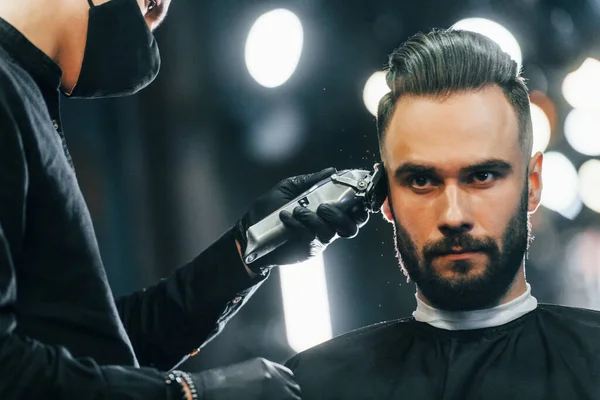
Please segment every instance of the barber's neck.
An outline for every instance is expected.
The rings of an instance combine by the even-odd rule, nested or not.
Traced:
[[[524,294],[527,290],[527,286],[526,282],[525,275],[524,265],[521,265],[514,280],[506,294],[501,299],[496,306],[500,305],[505,304],[515,299]],[[417,298],[430,307],[434,307],[430,302],[417,287]]]
[[[5,20],[23,34],[26,38],[58,64],[61,68],[63,73],[62,86],[68,92],[73,88],[79,76],[86,42],[88,13],[89,6],[86,0],[2,0],[0,4],[0,17]],[[103,2],[96,0],[96,4]]]

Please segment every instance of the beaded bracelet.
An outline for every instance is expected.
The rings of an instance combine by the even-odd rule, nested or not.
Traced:
[[[175,382],[180,385],[182,395],[181,400],[197,400],[199,399],[197,390],[193,381],[190,375],[182,371],[172,371],[167,375],[166,382],[167,385],[171,385]]]

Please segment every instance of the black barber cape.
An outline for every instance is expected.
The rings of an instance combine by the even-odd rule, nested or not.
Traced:
[[[195,259],[152,287],[115,301],[108,286],[89,213],[77,183],[61,130],[59,103],[60,68],[7,22],[0,19],[0,400],[25,399],[112,399],[166,399],[166,389],[162,371],[168,370],[184,356],[215,336],[257,287],[245,270],[238,254],[232,234],[228,232]]]
[[[338,337],[295,356],[286,365],[292,369],[301,388],[303,400],[367,400],[476,400],[600,400],[600,312],[550,305],[539,305],[536,309],[513,321],[497,327],[459,331],[443,330],[410,318],[373,325]]]

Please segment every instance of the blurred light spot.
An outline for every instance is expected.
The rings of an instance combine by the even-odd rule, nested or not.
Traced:
[[[497,43],[501,48],[504,51],[510,55],[513,60],[518,64],[519,71],[522,65],[522,56],[521,49],[518,42],[512,33],[502,25],[488,19],[480,18],[468,18],[459,21],[452,26],[453,29],[458,30],[465,30],[475,32],[486,36]]]
[[[259,119],[251,126],[249,134],[247,138],[247,148],[253,158],[263,162],[281,162],[295,155],[301,148],[305,138],[303,126],[303,120],[295,107],[282,105],[268,110],[266,115]]]
[[[259,17],[250,30],[246,43],[245,51],[246,65],[251,76],[261,85],[270,88],[280,86],[288,80],[294,72],[298,64],[303,46],[303,29],[299,18],[293,13],[284,9],[277,9],[266,13]]]
[[[559,8],[554,8],[551,12],[551,22],[554,27],[558,33],[564,36],[571,36],[574,31],[574,24],[572,18],[570,14],[564,10]]]
[[[579,170],[579,188],[581,199],[586,206],[596,212],[600,213],[600,161],[592,159],[584,163]],[[598,259],[600,263],[600,258],[598,258]]]
[[[303,263],[279,267],[279,271],[282,291],[286,332],[289,345],[295,352],[300,352],[332,338],[332,333],[328,298],[323,259],[321,255]]]
[[[370,77],[367,81],[364,87],[363,94],[363,100],[365,105],[367,109],[372,115],[376,116],[379,103],[382,97],[390,91],[389,87],[387,86],[385,76],[387,75],[382,71],[378,71],[373,74]]]
[[[600,0],[589,0],[590,3],[592,7],[597,15],[600,15]]]
[[[569,104],[574,108],[600,110],[600,61],[592,58],[587,58],[578,69],[568,74],[565,78],[562,84],[562,91],[563,95]]]
[[[569,144],[577,151],[583,154],[593,156],[600,155],[600,110],[596,111],[581,109],[573,109],[567,116],[565,123],[564,134]]]
[[[578,197],[578,175],[576,170],[572,163],[563,154],[556,152],[549,152],[544,155],[542,171],[542,176],[543,186],[541,202],[543,206],[560,213],[567,218],[572,219],[578,214],[581,209],[580,200]]]
[[[549,144],[551,133],[551,127],[550,122],[547,116],[543,110],[537,105],[532,103],[530,107],[533,129],[533,148],[532,155],[539,151],[540,152],[544,152]]]
[[[530,101],[541,109],[542,109],[549,121],[550,125],[550,129],[551,133],[555,131],[556,125],[558,120],[555,106],[552,100],[543,92],[539,90],[533,90],[530,94]],[[552,140],[552,135],[550,139]]]
[[[574,202],[567,208],[561,212],[561,216],[562,215],[566,218],[573,220],[580,214],[583,209],[583,203],[579,197],[580,196],[577,196]]]
[[[588,230],[578,233],[568,242],[566,249],[566,268],[561,268],[565,275],[561,281],[562,290],[560,302],[571,306],[588,308],[597,310],[600,309],[600,232],[596,229],[588,229]]]

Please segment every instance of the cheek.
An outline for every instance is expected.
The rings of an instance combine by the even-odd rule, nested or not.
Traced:
[[[473,197],[470,203],[472,208],[472,214],[474,225],[472,235],[476,237],[489,237],[495,240],[497,244],[501,247],[506,230],[516,214],[519,210],[520,204],[520,194],[513,188],[505,186],[502,190],[490,190]]]
[[[141,11],[141,12],[145,14],[146,10],[145,4],[145,0],[137,0],[138,5]]]
[[[503,214],[510,214],[509,209],[512,209],[512,205],[513,199],[510,199],[510,204],[504,196],[496,195],[491,193],[478,196],[476,195],[471,197],[470,203],[477,220],[484,221],[498,219],[502,219]]]
[[[394,216],[396,220],[395,223],[400,223],[402,227],[409,235],[411,240],[419,250],[432,236],[432,234],[437,228],[435,221],[434,207],[424,201],[420,201],[418,196],[411,194],[407,194],[404,188],[390,188],[391,193]]]

